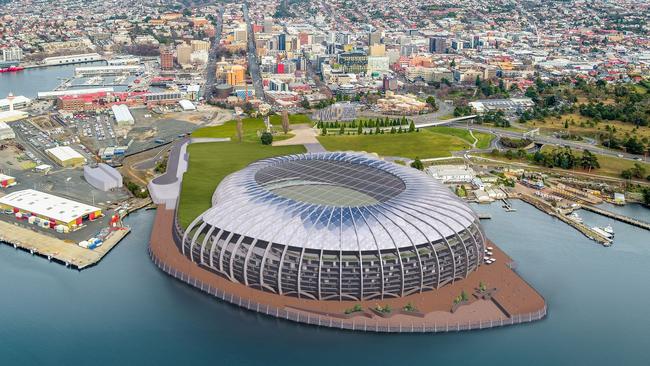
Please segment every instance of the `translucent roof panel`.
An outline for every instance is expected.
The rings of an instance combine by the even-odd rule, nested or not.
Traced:
[[[384,161],[370,155],[358,153],[329,152],[278,157],[259,161],[225,178],[213,194],[213,207],[203,214],[203,221],[220,229],[262,240],[297,247],[339,251],[382,250],[406,247],[437,241],[478,225],[478,219],[469,206],[456,197],[450,190],[425,174],[415,169]]]

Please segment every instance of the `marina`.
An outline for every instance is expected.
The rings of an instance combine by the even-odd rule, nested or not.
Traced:
[[[646,230],[650,230],[650,223],[613,212],[597,207],[590,205],[582,205],[581,208],[585,210],[589,211],[629,224]]]

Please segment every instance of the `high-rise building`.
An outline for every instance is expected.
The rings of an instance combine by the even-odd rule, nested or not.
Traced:
[[[447,39],[442,37],[431,37],[433,38],[429,38],[429,52],[432,53],[445,53],[447,49]]]
[[[160,61],[161,69],[166,70],[168,70],[173,69],[174,65],[174,56],[173,51],[170,47],[164,46],[160,48]]]
[[[286,51],[286,34],[283,33],[283,34],[278,35],[278,45],[277,49],[280,51]]]
[[[374,44],[376,45],[371,45],[369,48],[369,56],[378,57],[382,57],[386,55],[386,51],[385,46],[384,44]]]
[[[240,42],[245,42],[247,39],[247,31],[245,27],[243,27],[235,30],[234,35],[234,40]]]
[[[369,34],[368,45],[371,46],[382,43],[381,42],[382,36],[382,32],[379,30],[375,30],[377,31],[371,32]]]
[[[339,62],[343,67],[344,71],[347,73],[364,73],[367,71],[368,61],[368,56],[364,52],[356,51],[352,51],[339,54]]]
[[[193,40],[189,43],[191,44],[192,52],[201,51],[209,51],[210,46],[210,42],[209,41],[197,40]]]
[[[272,33],[273,31],[273,19],[269,17],[268,17],[264,19],[263,29],[263,33]]]
[[[21,48],[17,47],[13,46],[15,47],[11,47],[2,49],[2,59],[0,59],[0,61],[8,62],[12,62],[13,61],[17,62],[21,61],[23,53]]]
[[[230,69],[225,72],[226,79],[226,83],[232,86],[240,85],[244,84],[244,76],[245,70],[243,66],[237,65],[233,65]]]
[[[300,45],[307,45],[310,43],[309,40],[309,34],[305,32],[301,32],[300,31],[299,36]]]
[[[183,44],[178,45],[176,49],[177,59],[178,64],[183,65],[189,65],[191,62],[192,46],[189,45],[185,43],[181,43]]]

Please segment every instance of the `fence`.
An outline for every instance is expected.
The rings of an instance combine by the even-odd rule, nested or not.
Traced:
[[[545,318],[547,310],[546,305],[541,309],[535,312],[519,315],[515,315],[506,319],[461,323],[427,324],[423,322],[416,322],[381,325],[377,322],[367,318],[359,319],[349,319],[343,320],[317,314],[304,314],[300,312],[274,307],[267,304],[261,304],[224,291],[196,279],[170,266],[158,259],[149,247],[149,254],[153,262],[163,271],[175,278],[202,291],[222,300],[259,313],[274,317],[301,323],[326,327],[357,331],[405,333],[418,333],[447,332],[480,329],[485,329],[504,326],[531,322]]]

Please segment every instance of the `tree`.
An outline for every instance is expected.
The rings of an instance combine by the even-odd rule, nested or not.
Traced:
[[[424,171],[424,166],[420,159],[416,156],[414,161],[410,164],[411,167],[422,171],[423,169]]]
[[[408,131],[411,132],[415,132],[415,125],[412,119],[410,122]]]
[[[238,141],[239,142],[241,143],[243,139],[243,133],[244,135],[243,126],[243,122],[241,116],[237,116],[236,132]]]
[[[600,166],[596,155],[585,149],[582,156],[580,160],[580,165],[585,169],[591,172],[592,169],[596,169],[601,167]]]
[[[360,135],[363,133],[363,128],[361,122],[358,126],[357,130],[357,134]]]
[[[643,189],[643,201],[645,205],[650,205],[650,188],[647,188],[647,187]]]
[[[282,128],[285,135],[289,132],[289,127],[290,125],[288,113],[286,110],[283,110],[282,113]]]
[[[435,97],[431,96],[429,96],[428,98],[427,96],[426,102],[430,107],[433,111],[437,111],[439,108],[437,105]]]
[[[630,137],[624,144],[625,149],[626,148],[627,153],[638,154],[643,154],[645,150],[645,148],[643,144],[636,139],[636,137]]]
[[[263,145],[271,145],[273,141],[273,135],[269,132],[263,132],[261,135],[261,141]]]
[[[305,98],[303,98],[301,102],[301,107],[305,109],[309,109],[310,108],[310,104],[308,100]]]

